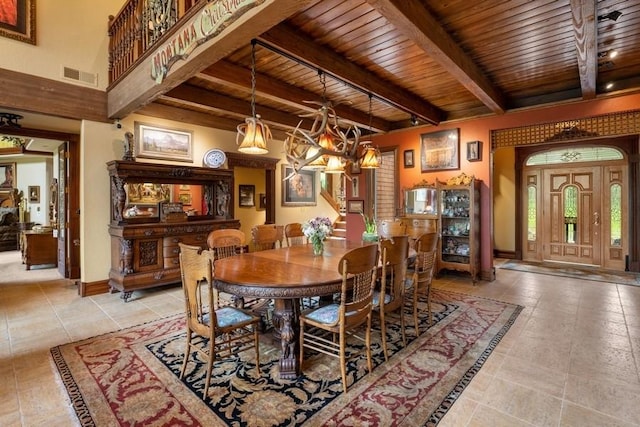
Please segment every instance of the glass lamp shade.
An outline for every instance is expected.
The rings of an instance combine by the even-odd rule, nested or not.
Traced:
[[[241,136],[243,138],[238,150],[239,151],[246,154],[264,154],[268,153],[266,142],[267,139],[271,139],[271,132],[267,125],[261,121],[259,115],[255,117],[246,118],[244,123],[240,124],[237,128],[238,134],[236,140],[237,143]]]
[[[342,159],[336,156],[329,156],[329,158],[327,162],[327,165],[324,171],[326,173],[344,173],[345,171],[344,163]]]
[[[322,155],[317,158],[305,166],[305,168],[314,169],[323,169],[327,166],[327,162],[324,155]],[[308,159],[313,157],[320,151],[316,148],[310,147],[306,154],[306,158]]]
[[[374,169],[380,167],[381,160],[381,156],[379,150],[370,146],[368,146],[365,151],[363,155],[360,167],[363,169]]]

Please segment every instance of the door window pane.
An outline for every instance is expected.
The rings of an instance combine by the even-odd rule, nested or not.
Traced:
[[[564,218],[565,228],[565,243],[576,243],[578,208],[578,189],[574,186],[567,186],[563,191]]]
[[[526,166],[560,164],[586,162],[601,161],[618,160],[623,159],[623,155],[621,151],[612,147],[577,147],[571,148],[555,149],[531,155],[526,162]]]
[[[611,246],[622,246],[622,240],[621,242],[622,234],[622,188],[620,184],[612,184],[610,190],[610,208],[611,216],[610,220],[611,238]]]

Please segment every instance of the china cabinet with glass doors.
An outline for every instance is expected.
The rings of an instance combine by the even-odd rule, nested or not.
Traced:
[[[474,285],[477,281],[480,270],[480,181],[466,175],[451,180],[446,183],[437,182],[438,198],[440,205],[440,238],[437,265],[437,271],[450,270],[468,272],[471,276]]]

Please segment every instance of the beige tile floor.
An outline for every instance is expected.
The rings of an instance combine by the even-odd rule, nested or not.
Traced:
[[[585,281],[497,269],[497,280],[472,286],[468,279],[448,276],[435,282],[438,287],[520,304],[526,307],[515,324],[443,420],[439,426],[640,426],[640,287]],[[65,393],[60,387],[49,354],[49,347],[134,325],[181,311],[183,307],[180,288],[174,287],[134,293],[134,299],[125,304],[114,293],[83,298],[78,297],[73,283],[59,279],[54,269],[38,270],[23,274],[4,274],[19,263],[18,253],[0,253],[0,426],[69,426],[78,425]]]

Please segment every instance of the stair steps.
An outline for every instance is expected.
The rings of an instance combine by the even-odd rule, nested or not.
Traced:
[[[331,236],[329,236],[329,238],[334,239],[339,239],[343,240],[346,239],[346,219],[345,217],[341,215],[333,224],[333,232]]]

